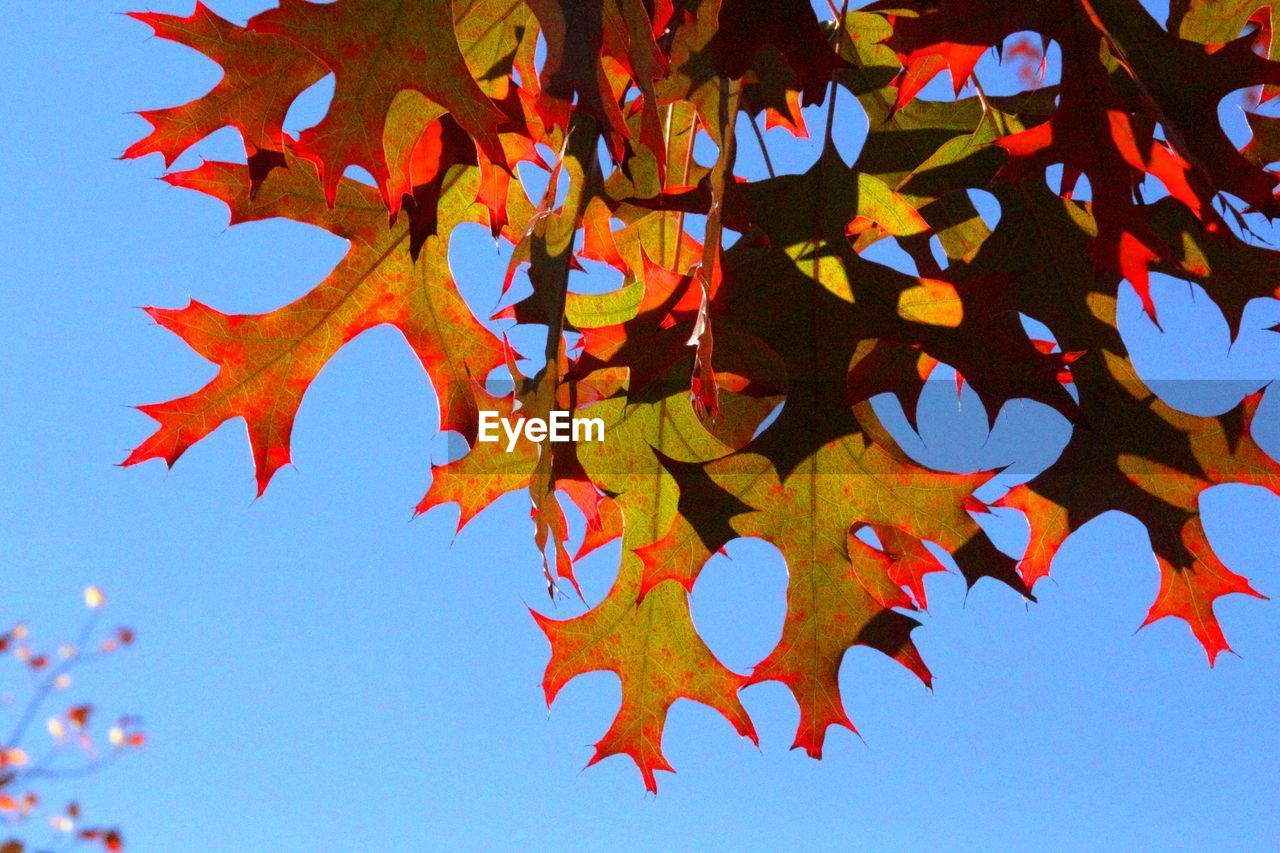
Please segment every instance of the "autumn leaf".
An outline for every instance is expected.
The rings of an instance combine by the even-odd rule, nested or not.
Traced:
[[[441,402],[441,426],[474,440],[478,416],[471,388],[504,360],[498,340],[473,317],[449,275],[446,246],[441,238],[429,240],[416,263],[407,250],[411,232],[407,223],[389,229],[377,191],[351,181],[343,183],[330,208],[310,166],[294,159],[287,169],[274,170],[254,199],[247,197],[244,166],[211,162],[191,171],[168,176],[169,183],[219,198],[229,206],[233,223],[284,217],[317,225],[349,241],[349,252],[324,282],[298,301],[263,315],[228,315],[194,301],[182,309],[146,309],[156,322],[181,336],[196,351],[219,366],[219,374],[201,390],[174,401],[140,407],[161,426],[125,460],[126,466],[157,457],[172,465],[188,447],[233,417],[245,419],[253,451],[259,495],[277,470],[288,462],[291,429],[304,392],[323,366],[344,345],[366,329],[385,324],[399,328],[434,383]],[[474,198],[478,172],[473,169],[458,175],[448,192],[456,199],[445,222],[449,230],[459,221],[483,221],[480,207],[460,200]]]
[[[589,764],[618,753],[629,756],[639,767],[647,789],[657,792],[655,770],[675,771],[662,753],[662,733],[669,707],[681,697],[700,702],[718,710],[741,736],[757,742],[757,734],[737,695],[748,679],[724,667],[694,629],[686,591],[670,583],[641,597],[644,566],[637,550],[657,539],[666,523],[676,514],[677,487],[655,453],[666,452],[716,455],[730,450],[705,431],[694,414],[686,394],[677,386],[676,395],[651,404],[631,405],[619,397],[596,404],[588,411],[605,420],[607,443],[584,447],[584,464],[589,474],[615,495],[624,521],[623,556],[617,579],[603,600],[583,615],[562,621],[535,613],[536,620],[551,642],[552,654],[542,682],[548,705],[571,678],[593,671],[611,671],[621,679],[622,703],[612,725],[595,747]]]
[[[294,152],[316,164],[322,178],[326,201],[334,202],[345,167],[353,164],[367,169],[384,189],[389,175],[382,144],[383,130],[396,93],[402,90],[416,90],[447,110],[492,162],[506,164],[497,132],[505,119],[472,76],[454,30],[451,4],[443,0],[406,0],[390,4],[376,0],[348,0],[332,4],[288,0],[279,7],[262,12],[250,21],[249,30],[287,37],[316,56],[335,76],[334,98],[322,123],[302,133]]]
[[[270,169],[284,164],[285,135],[282,126],[288,110],[296,96],[323,77],[326,69],[311,53],[284,38],[247,29],[228,22],[197,1],[194,12],[186,18],[151,12],[130,13],[132,17],[151,26],[156,35],[196,49],[223,67],[223,77],[209,93],[184,105],[139,113],[153,126],[152,133],[128,147],[123,156],[133,158],[155,152],[162,153],[166,166],[171,165],[189,147],[222,127],[233,126],[241,133],[249,159],[251,179],[256,186]]]

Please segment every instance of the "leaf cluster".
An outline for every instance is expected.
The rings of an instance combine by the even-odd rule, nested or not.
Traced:
[[[1247,302],[1278,293],[1279,256],[1242,238],[1243,214],[1278,215],[1274,120],[1254,115],[1255,140],[1240,150],[1217,121],[1218,102],[1241,89],[1269,98],[1280,81],[1265,5],[1181,0],[1164,27],[1136,0],[886,0],[820,20],[807,0],[284,0],[239,26],[198,4],[191,16],[135,13],[161,37],[198,49],[225,71],[215,89],[186,105],[142,113],[153,127],[126,155],[162,154],[167,164],[221,126],[241,131],[247,163],[209,162],[165,179],[225,202],[235,223],[278,217],[309,223],[348,240],[347,256],[306,296],[265,315],[229,315],[201,303],[147,312],[220,369],[207,385],[178,400],[141,407],[159,426],[126,460],[176,459],[229,418],[247,423],[260,493],[289,457],[290,430],[308,384],[343,345],[373,326],[391,325],[403,334],[438,393],[442,425],[470,443],[469,453],[435,469],[419,511],[456,502],[462,525],[507,491],[527,491],[549,590],[577,589],[574,560],[620,537],[622,562],[610,593],[574,619],[533,615],[552,643],[544,684],[548,701],[575,675],[605,669],[621,678],[622,706],[591,760],[625,753],[655,790],[666,711],[681,697],[717,708],[745,738],[757,737],[738,691],[763,680],[784,683],[801,709],[795,745],[819,758],[829,726],[852,727],[837,680],[841,659],[854,645],[874,648],[931,682],[911,635],[926,604],[924,577],[953,561],[970,585],[988,577],[1029,599],[1067,536],[1104,511],[1123,510],[1146,524],[1162,581],[1147,620],[1185,619],[1212,661],[1228,647],[1212,607],[1223,594],[1259,594],[1212,553],[1199,517],[1199,494],[1214,484],[1240,481],[1280,492],[1280,470],[1251,437],[1256,393],[1227,415],[1195,417],[1163,403],[1138,377],[1116,323],[1117,292],[1126,281],[1155,322],[1152,269],[1202,284],[1237,332]],[[972,496],[994,473],[946,474],[912,461],[877,419],[871,398],[893,393],[911,414],[925,379],[945,363],[979,395],[992,423],[1013,400],[1047,405],[1072,422],[1073,436],[1057,463],[994,502],[1026,514],[1032,539],[1021,559],[1000,552],[975,520],[990,507]],[[747,674],[721,664],[693,628],[688,597],[708,559],[739,537],[759,537],[780,549],[789,573],[785,622],[777,646]],[[545,328],[544,346],[525,361],[462,299],[447,262],[450,237],[460,224],[478,223],[511,248],[503,295],[526,273],[530,289],[492,320]],[[836,102],[837,90],[853,95],[871,128],[853,164],[840,157],[829,113],[818,161],[804,173],[743,177],[737,149],[760,124],[808,136],[803,106]],[[476,444],[479,411],[537,416],[563,408],[607,422],[602,444]],[[1060,82],[989,98],[973,73],[981,56],[1008,43],[1035,55],[1034,40],[1061,53]],[[335,92],[324,119],[294,139],[281,126],[297,95],[331,73]],[[576,287],[586,260],[611,265],[625,280],[611,292]],[[909,275],[865,256],[880,241],[895,240],[919,271]],[[994,194],[1003,215],[991,229],[972,202],[973,188]],[[572,555],[563,499],[586,516],[586,536]],[[919,94],[939,74],[951,75],[954,101],[923,100]],[[547,170],[547,192],[530,198],[520,171]],[[1023,317],[1049,328],[1053,341],[1029,336]],[[374,186],[343,176],[350,165],[366,169]],[[1057,190],[1045,180],[1051,166],[1063,169]],[[700,163],[694,142],[716,153]]]

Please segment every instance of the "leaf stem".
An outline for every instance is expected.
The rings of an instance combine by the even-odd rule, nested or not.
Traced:
[[[829,100],[824,139],[824,148],[833,146],[833,131],[836,101],[838,91],[836,79],[833,72],[829,87]],[[842,33],[844,29],[844,22],[847,15],[848,0],[844,0],[836,21],[836,49],[838,53]],[[832,4],[832,0],[827,1]]]
[[[764,136],[754,119],[748,116],[750,124],[762,154],[766,168],[770,178],[776,177],[776,173],[774,169]]]

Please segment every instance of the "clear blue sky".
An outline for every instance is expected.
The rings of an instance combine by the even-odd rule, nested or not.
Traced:
[[[682,702],[672,710],[664,746],[679,775],[663,775],[658,798],[646,796],[633,765],[619,757],[579,773],[619,701],[615,678],[599,673],[572,683],[548,716],[538,684],[549,650],[524,605],[547,606],[522,496],[507,497],[451,543],[455,514],[442,509],[410,523],[410,510],[429,484],[428,458],[444,452],[429,384],[397,334],[383,328],[360,337],[330,364],[308,394],[295,430],[294,462],[256,503],[244,427],[232,422],[190,451],[170,474],[158,463],[124,471],[114,466],[152,427],[126,405],[168,399],[198,387],[213,370],[135,306],[182,306],[191,295],[224,311],[267,311],[305,292],[343,253],[340,241],[307,226],[275,221],[229,229],[221,204],[159,183],[160,159],[113,160],[146,126],[127,110],[172,105],[206,91],[218,70],[188,50],[153,39],[114,2],[7,3],[0,35],[0,279],[0,445],[8,477],[0,495],[0,622],[27,616],[37,632],[55,636],[79,617],[80,587],[97,582],[108,591],[112,616],[137,626],[141,642],[134,652],[82,677],[80,689],[106,709],[141,712],[151,743],[111,772],[52,792],[79,796],[92,818],[121,823],[134,851],[405,851],[438,848],[618,849],[719,847],[789,849],[1195,848],[1252,849],[1276,844],[1279,827],[1280,605],[1235,597],[1217,607],[1235,650],[1211,671],[1185,625],[1167,620],[1134,635],[1156,591],[1157,575],[1141,526],[1124,517],[1103,518],[1071,540],[1030,608],[1008,589],[985,582],[967,595],[959,575],[932,576],[920,645],[938,680],[932,696],[908,672],[867,649],[850,652],[840,673],[849,711],[866,741],[833,729],[822,763],[789,751],[797,710],[781,684],[752,687],[742,696],[762,736],[758,751],[707,708]],[[766,654],[780,631],[785,572],[775,551],[743,541],[707,569],[692,598],[697,627],[727,664],[743,671]],[[1280,348],[1256,331],[1228,360],[1212,307],[1166,280],[1156,288],[1168,324],[1210,331],[1197,345],[1144,327],[1132,292],[1123,294],[1121,315],[1150,375],[1276,377]],[[1266,594],[1280,595],[1280,498],[1229,486],[1207,495],[1207,527],[1222,556]],[[452,253],[456,274],[477,308],[492,307],[503,262],[480,228],[459,235]],[[977,449],[974,400],[937,397],[926,438]],[[580,569],[588,599],[597,601],[609,584],[613,548]],[[239,140],[226,130],[183,159],[237,157]],[[213,7],[238,21],[264,4],[226,0]],[[1007,459],[1014,417],[982,452]],[[777,130],[778,158],[793,166],[816,153],[806,142],[785,153]],[[1271,396],[1263,409],[1273,449],[1278,400]],[[1261,306],[1248,325],[1280,320],[1277,306]],[[189,13],[190,0],[155,0],[155,9]]]

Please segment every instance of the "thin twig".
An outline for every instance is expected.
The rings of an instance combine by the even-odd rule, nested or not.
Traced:
[[[82,631],[73,656],[63,661],[48,672],[33,694],[7,740],[6,747],[10,749],[18,746],[46,700],[56,688],[58,679],[77,666],[99,659],[103,655],[95,654],[81,654],[97,622],[98,611],[95,610]]]

